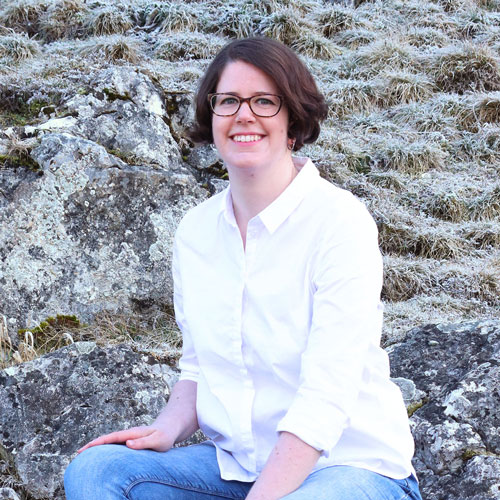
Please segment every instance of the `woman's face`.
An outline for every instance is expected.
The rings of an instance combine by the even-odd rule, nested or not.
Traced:
[[[212,127],[214,142],[220,156],[225,163],[228,169],[251,168],[265,167],[285,156],[289,156],[290,152],[287,147],[288,113],[287,107],[283,105],[278,113],[272,117],[258,117],[250,110],[248,102],[244,102],[236,114],[228,117],[223,117],[213,114]],[[240,97],[249,97],[259,94],[279,94],[278,88],[272,79],[264,72],[252,65],[242,61],[235,61],[227,64],[222,73],[216,88],[216,93],[227,93],[234,94]]]

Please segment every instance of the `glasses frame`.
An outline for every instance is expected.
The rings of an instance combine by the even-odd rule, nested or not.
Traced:
[[[242,97],[229,93],[211,93],[206,96],[211,110],[216,116],[224,117],[228,117],[233,116],[240,110],[241,106],[244,102],[248,103],[249,108],[254,115],[261,118],[270,118],[276,116],[280,111],[282,107],[283,103],[283,96],[271,93],[259,94],[249,97]],[[260,115],[254,111],[251,105],[251,99],[258,98],[256,97],[269,96],[277,97],[279,100],[279,105],[278,109],[275,114],[269,115]],[[233,97],[239,100],[239,104],[237,108],[234,113],[227,115],[222,115],[215,112],[212,102],[214,97],[219,95],[228,95]]]

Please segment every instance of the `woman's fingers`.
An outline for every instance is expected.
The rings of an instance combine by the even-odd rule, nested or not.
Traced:
[[[134,428],[113,432],[99,437],[91,441],[77,451],[79,453],[83,452],[86,449],[91,447],[105,444],[124,443],[130,440],[134,440],[148,435],[156,431],[156,429],[148,427],[134,427]]]
[[[153,429],[153,432],[143,437],[138,438],[130,439],[126,441],[126,445],[130,448],[135,449],[151,449],[157,451],[167,451],[172,447],[173,443],[170,437],[163,432],[157,429]]]

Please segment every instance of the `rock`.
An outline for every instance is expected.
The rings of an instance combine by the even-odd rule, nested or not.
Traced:
[[[438,500],[457,500],[456,492],[460,490],[460,500],[473,500],[500,499],[500,439],[498,431],[500,424],[500,320],[444,325],[429,325],[410,331],[404,342],[390,349],[392,375],[412,380],[421,396],[421,406],[415,409],[410,421],[416,444],[415,466],[419,476],[423,497]]]
[[[154,164],[171,171],[181,173],[188,173],[182,163],[181,152],[171,133],[168,123],[169,119],[164,104],[164,97],[161,92],[146,75],[130,66],[109,68],[99,73],[90,85],[90,93],[82,95],[78,94],[65,103],[64,111],[74,117],[74,121],[67,124],[66,128],[68,132],[91,140],[109,149],[130,157],[137,162]],[[49,122],[61,127],[55,118]]]
[[[177,371],[148,355],[134,352],[129,346],[124,345],[102,348],[91,342],[79,342],[30,362],[8,368],[0,372],[0,453],[8,456],[27,492],[34,498],[63,499],[62,478],[65,468],[81,445],[103,433],[136,425],[146,425],[152,422],[167,401],[170,389],[177,379]]]
[[[6,487],[2,488],[0,488],[0,500],[20,500],[19,496],[17,494],[13,489]]]
[[[186,210],[205,198],[209,193],[198,186],[194,177],[189,174],[175,173],[146,166],[130,166],[107,152],[105,148],[93,142],[67,134],[50,134],[43,135],[40,145],[30,153],[41,167],[39,172],[27,172],[23,169],[0,170],[0,187],[6,199],[0,212],[0,296],[2,300],[2,314],[16,321],[16,328],[31,327],[56,314],[73,314],[87,322],[99,311],[132,312],[141,304],[171,303],[170,250],[175,229]]]

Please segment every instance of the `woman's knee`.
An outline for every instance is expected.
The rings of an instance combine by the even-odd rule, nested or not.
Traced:
[[[133,451],[121,445],[102,445],[87,449],[76,457],[68,466],[64,475],[64,487],[68,500],[73,500],[93,498],[119,498],[120,486],[126,479],[129,472],[129,468],[130,458],[126,457]],[[114,496],[107,496],[99,493],[104,487],[115,490]]]

